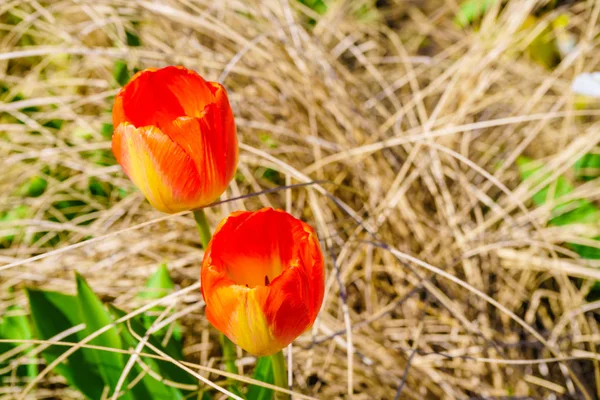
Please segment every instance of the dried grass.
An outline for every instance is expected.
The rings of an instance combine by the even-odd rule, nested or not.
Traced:
[[[597,148],[600,137],[599,103],[577,112],[569,84],[578,72],[600,70],[600,2],[578,1],[557,10],[569,15],[578,46],[551,71],[529,59],[525,50],[536,35],[518,28],[545,2],[511,0],[489,11],[479,31],[457,29],[451,22],[458,5],[455,1],[407,2],[337,1],[323,17],[293,0],[243,1],[174,0],[152,1],[99,0],[7,1],[0,4],[0,80],[6,85],[5,101],[20,93],[24,100],[0,103],[1,148],[0,211],[27,204],[26,228],[21,221],[2,224],[0,234],[17,234],[14,245],[0,250],[0,298],[3,308],[14,302],[27,306],[21,287],[30,286],[74,292],[73,270],[81,272],[103,299],[134,313],[144,306],[135,294],[159,263],[166,261],[180,290],[165,301],[176,309],[185,334],[188,368],[200,377],[222,384],[222,377],[207,368],[221,365],[215,333],[204,318],[197,284],[202,253],[190,214],[166,216],[152,209],[111,160],[109,139],[101,134],[102,124],[110,122],[111,98],[119,87],[112,76],[115,61],[122,58],[131,69],[180,63],[212,80],[220,79],[229,90],[242,145],[238,178],[225,195],[232,199],[282,185],[311,184],[230,201],[206,210],[212,226],[232,210],[270,206],[284,208],[316,226],[327,255],[328,280],[325,303],[315,327],[293,344],[293,391],[316,398],[393,399],[457,398],[507,396],[598,398],[600,388],[598,302],[587,303],[586,297],[598,275],[599,263],[579,258],[562,243],[587,238],[592,227],[546,227],[553,204],[535,208],[529,198],[540,188],[521,183],[514,161],[521,154],[545,160],[552,175],[545,184],[570,171],[575,159]],[[51,372],[28,386],[30,398],[79,398]],[[14,190],[41,173],[50,183],[42,196],[24,199]],[[597,202],[600,192],[598,186],[583,184],[572,195]],[[89,193],[91,177],[112,190],[106,198]],[[57,204],[74,199],[69,221]],[[141,46],[127,46],[127,31],[139,35]],[[22,395],[18,386],[1,389],[7,397]],[[44,125],[55,118],[65,120],[59,130]],[[247,359],[240,371],[247,374],[254,361]]]

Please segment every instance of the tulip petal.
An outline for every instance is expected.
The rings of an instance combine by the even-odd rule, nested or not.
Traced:
[[[325,278],[324,259],[317,236],[312,227],[306,224],[302,224],[302,226],[296,225],[294,234],[297,242],[303,244],[299,248],[298,256],[301,264],[304,268],[303,270],[306,275],[306,279],[310,282],[312,294],[308,296],[308,304],[309,316],[313,322],[319,311],[324,298],[325,282]]]
[[[264,209],[254,213],[248,213],[228,218],[228,224],[222,228],[221,235],[229,240],[215,240],[213,246],[213,256],[216,264],[226,266],[228,275],[232,280],[238,284],[252,287],[264,285],[266,275],[271,282],[288,267],[293,257],[293,238],[291,234],[291,223],[294,218],[286,214],[282,214],[282,218],[278,218],[276,223],[273,222],[273,216],[277,211],[270,209]],[[248,234],[253,232],[257,234]]]
[[[269,294],[264,306],[264,311],[274,336],[285,346],[290,343],[312,325],[315,318],[311,316],[309,306],[306,302],[311,298],[311,293],[309,292],[310,284],[302,268],[295,267],[285,271],[281,276],[277,277],[269,288]]]
[[[232,110],[228,98],[227,93],[223,86],[215,82],[209,82],[215,89],[215,101],[214,106],[217,111],[220,119],[214,121],[212,125],[214,130],[221,132],[229,132],[236,140],[229,140],[225,145],[226,154],[230,155],[228,162],[228,167],[231,168],[231,165],[237,166],[238,154],[239,151],[237,141],[236,127]]]
[[[282,346],[272,333],[263,310],[263,306],[266,299],[267,291],[263,288],[250,289],[236,285],[231,286],[222,286],[214,291],[206,308],[206,316],[209,321],[235,343],[247,351],[257,356],[270,355],[279,350]]]
[[[208,200],[204,205],[216,200],[224,192],[235,173],[237,165],[237,151],[231,151],[229,148],[232,142],[237,150],[237,139],[235,133],[229,134],[210,125],[215,114],[209,111],[213,106],[209,104],[207,113],[204,118],[180,117],[164,129],[165,133],[186,152],[193,161],[197,170],[202,172],[202,180],[198,189],[204,194],[204,198]]]
[[[215,88],[193,71],[180,67],[172,66],[160,69],[148,69],[137,73],[132,79],[119,93],[116,97],[113,109],[113,123],[115,127],[126,121],[137,127],[152,125],[162,129],[180,116],[187,116],[198,117],[203,114],[205,106],[215,102]]]
[[[218,112],[213,115],[219,116],[212,121],[208,120],[207,124],[212,127],[213,132],[224,132],[223,137],[223,141],[221,148],[227,156],[223,167],[228,171],[233,171],[231,176],[232,178],[238,163],[239,151],[236,127],[232,110],[228,98],[226,90],[218,83],[214,82],[209,82],[215,89],[215,102],[213,107]],[[207,109],[207,114],[209,114]]]
[[[173,142],[162,132],[157,128],[152,126],[137,128],[126,122],[118,126],[113,136],[113,152],[126,173],[137,187],[142,191],[150,203],[156,208],[165,212],[173,213],[194,207],[194,202],[198,201],[197,196],[200,180],[195,166],[192,160],[183,149]]]

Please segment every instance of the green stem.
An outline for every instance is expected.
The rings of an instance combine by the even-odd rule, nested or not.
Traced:
[[[223,334],[221,332],[220,339],[225,366],[226,371],[231,373],[238,374],[239,372],[235,363],[236,357],[236,351],[235,344]],[[193,212],[201,242],[204,249],[206,249],[212,236],[206,215],[203,209],[201,209]],[[240,397],[242,397],[237,381],[233,380],[229,380],[229,388],[231,392]]]
[[[286,369],[286,362],[282,351],[280,351],[275,354],[271,356],[274,378],[274,384],[282,388],[287,389],[288,385]],[[275,399],[285,399],[290,397],[288,395],[280,392],[276,392]]]
[[[200,238],[201,243],[204,249],[206,249],[211,238],[211,233],[207,218],[205,213],[203,209],[201,209],[193,212]]]
[[[225,364],[225,368],[228,372],[238,374],[238,369],[235,363],[236,357],[237,357],[235,345],[232,341],[223,334],[221,334],[220,338],[222,349],[223,357]]]

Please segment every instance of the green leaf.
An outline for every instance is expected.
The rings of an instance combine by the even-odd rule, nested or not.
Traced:
[[[141,381],[141,385],[135,387],[139,392],[144,391],[149,394],[144,395],[136,393],[136,398],[145,399],[177,399],[179,400],[184,398],[183,393],[178,389],[167,385],[153,378],[151,374],[146,373]],[[165,378],[160,369],[159,362],[152,358],[145,357],[141,357],[142,362],[159,376]],[[125,345],[131,349],[135,348],[139,342],[125,329],[121,329],[121,337]],[[136,362],[135,366],[130,373],[136,376],[144,371],[140,365]],[[155,353],[147,348],[143,348],[142,353]]]
[[[273,384],[274,382],[274,377],[271,357],[260,357],[257,362],[252,378],[266,383]],[[247,398],[255,400],[269,400],[273,399],[273,390],[257,385],[250,385],[248,391]]]
[[[573,186],[562,176],[557,179],[555,184],[551,184],[545,187],[541,190],[533,195],[533,199],[536,204],[544,204],[550,196],[551,189],[554,194],[553,198],[556,199],[573,191]]]
[[[560,226],[575,223],[594,223],[600,220],[600,212],[594,204],[584,199],[571,200],[573,201],[564,202],[556,201],[557,205],[552,210],[553,217],[549,220],[549,225]],[[533,201],[537,205],[543,205],[550,197],[550,193],[554,194],[553,199],[556,200],[565,195],[573,191],[573,187],[564,176],[559,176],[555,182],[546,186],[532,196]],[[536,186],[550,176],[551,172],[538,174],[543,165],[526,157],[519,157],[517,163],[521,176],[523,180],[536,178],[532,183],[532,186]]]
[[[224,334],[220,334],[219,336],[221,344],[222,353],[226,371],[228,372],[238,374],[238,369],[235,362],[237,357],[236,352],[236,345],[228,338]],[[240,390],[239,386],[238,381],[232,379],[228,379],[228,389],[234,394],[240,397],[243,397]]]
[[[549,225],[560,226],[571,224],[584,224],[595,223],[600,220],[600,213],[597,207],[592,203],[586,200],[578,199],[556,206],[553,210],[553,215],[557,215],[549,221]]]
[[[144,287],[138,294],[139,298],[147,300],[155,300],[163,297],[172,292],[175,286],[169,275],[167,265],[163,263],[158,268],[154,274],[149,278]],[[152,308],[143,315],[145,329],[149,329],[156,320],[159,314],[165,310],[164,306],[159,305]],[[181,350],[181,326],[176,322],[174,322],[171,339],[175,341],[180,352]],[[154,335],[162,341],[169,330],[169,325],[154,333]]]
[[[325,14],[328,8],[326,3],[322,0],[298,0],[300,3],[305,5],[320,15],[321,15]]]
[[[25,311],[17,305],[10,305],[0,319],[0,338],[4,339],[23,340],[33,339],[32,330]],[[34,362],[17,368],[17,376],[27,376],[34,379],[37,374],[37,366]],[[18,342],[14,343],[0,343],[0,354],[10,350],[22,344]],[[5,368],[11,360],[7,360],[6,364],[0,364],[0,369]],[[23,352],[25,355],[31,351],[28,349]],[[17,354],[16,357],[22,356]]]
[[[189,374],[170,362],[154,359],[142,357],[142,361],[162,377],[173,382],[190,385],[197,385],[197,381]],[[164,346],[159,339],[151,334],[147,341],[160,350],[177,360],[182,360],[183,356],[171,341]],[[139,315],[130,319],[129,325],[134,332],[140,337],[144,337],[147,331],[143,324],[143,320]],[[134,348],[139,343],[130,332],[128,327],[124,323],[121,329],[121,336],[128,347]],[[126,315],[125,312],[113,306],[109,306],[109,310],[115,319],[119,319]],[[170,390],[169,393],[173,394],[182,393],[186,398],[192,393],[184,390]],[[152,350],[145,348],[143,353],[155,354]]]
[[[545,166],[541,163],[522,156],[517,159],[517,164],[522,180],[532,179],[530,186],[537,186],[551,176],[551,172],[538,173]],[[559,176],[555,183],[546,186],[532,196],[534,203],[539,206],[545,203],[549,197],[551,188],[554,195],[552,199],[556,199],[566,194],[570,193],[573,189],[572,185],[563,177]]]
[[[496,0],[466,0],[461,3],[458,11],[454,19],[454,23],[460,27],[463,28],[467,26],[480,19],[490,7],[494,4]]]
[[[538,172],[542,169],[543,165],[526,157],[519,157],[517,160],[517,164],[522,180],[533,179],[530,186],[537,186],[551,176],[550,172],[539,174]],[[548,200],[551,189],[554,196],[551,198],[556,199],[572,191],[573,187],[564,177],[560,176],[554,184],[550,184],[544,187],[533,195],[532,198],[536,205],[543,205]]]
[[[145,285],[145,289],[141,290],[138,295],[139,298],[152,300],[161,298],[168,294],[173,290],[175,286],[169,275],[169,272],[166,264],[161,264],[153,275],[148,280]]]
[[[141,41],[138,35],[127,30],[125,33],[126,33],[126,37],[127,45],[129,46],[136,47],[141,45]]]
[[[88,188],[90,192],[93,196],[109,197],[110,191],[111,190],[110,185],[106,182],[101,181],[94,177],[89,178]]]
[[[1,215],[0,217],[0,221],[9,222],[17,220],[26,218],[27,215],[29,211],[29,207],[28,207],[24,205],[20,205]]]
[[[77,294],[80,317],[86,325],[85,331],[86,336],[95,332],[114,322],[111,315],[105,309],[102,303],[90,288],[84,278],[76,272]],[[111,389],[109,395],[112,395],[123,370],[125,363],[123,354],[107,351],[94,351],[93,354],[103,380]],[[89,344],[117,349],[122,349],[122,342],[116,327],[112,327],[105,332],[91,340]],[[119,398],[126,399],[131,399],[131,393],[126,393]],[[126,388],[125,384],[121,390]]]
[[[81,323],[78,301],[77,297],[54,292],[31,289],[27,289],[26,292],[28,297],[36,335],[39,339],[47,340]],[[104,385],[96,365],[92,362],[93,356],[90,349],[80,349],[69,356],[67,360],[57,365],[54,371],[65,377],[68,383],[76,388],[90,399],[101,399]],[[62,346],[50,346],[42,352],[48,363],[55,360],[69,348]],[[63,341],[76,343],[83,338],[77,333],[73,333],[61,339]]]
[[[32,332],[25,311],[20,307],[16,305],[10,305],[0,319],[0,337],[7,339],[32,339]]]
[[[26,197],[38,197],[42,195],[46,189],[48,184],[47,180],[38,176],[34,176],[22,185],[19,189],[19,195]]]
[[[109,139],[112,137],[114,129],[113,124],[109,123],[103,123],[101,127],[101,134],[104,138]]]
[[[141,381],[141,385],[135,386],[139,391],[143,390],[151,394],[145,395],[136,393],[136,398],[167,399],[183,399],[184,395],[179,389],[166,385],[162,382],[157,380],[147,372]],[[129,331],[127,326],[124,323],[120,330],[121,337],[125,346],[132,350],[135,349],[139,342]],[[162,370],[160,363],[166,363],[155,359],[146,357],[140,357],[140,360],[151,370],[163,378],[168,378]],[[144,329],[135,318],[130,321],[130,325],[135,332],[142,337],[145,334]],[[126,313],[109,304],[110,313],[118,319]],[[131,373],[137,375],[143,371],[142,367],[137,362]],[[147,348],[143,348],[141,352],[155,354],[153,351]]]
[[[284,185],[285,181],[281,173],[278,171],[271,168],[264,168],[260,167],[262,168],[257,169],[257,174],[263,178],[275,184],[276,185]]]
[[[600,211],[592,202],[582,199],[577,199],[570,201],[561,203],[557,201],[557,205],[553,208],[552,213],[553,217],[549,220],[548,225],[561,226],[572,224],[594,224],[600,222]],[[573,191],[573,187],[564,177],[560,176],[553,185],[548,185],[532,196],[535,204],[540,205],[544,204],[548,199],[552,189],[555,200]],[[533,161],[525,157],[520,157],[517,161],[521,176],[523,180],[536,178],[533,184],[541,182],[551,174],[549,173],[543,173],[538,176],[532,176],[543,167],[541,164]],[[573,243],[567,243],[568,246],[576,252],[583,258],[592,259],[600,259],[600,248]],[[600,246],[600,237],[595,237],[594,240],[598,240]]]
[[[579,254],[580,257],[587,259],[593,259],[597,260],[600,259],[600,241],[600,237],[595,237],[594,240],[598,241],[598,245],[599,247],[595,247],[572,243],[568,243],[569,247]]]
[[[52,119],[42,125],[45,127],[54,128],[52,129],[60,130],[64,122],[63,120],[59,119]]]
[[[587,180],[591,180],[600,177],[600,154],[592,153],[586,154],[577,161],[575,165],[575,172],[576,176],[580,179]]]
[[[9,222],[21,220],[26,218],[29,213],[30,209],[27,205],[20,205],[6,212],[0,214],[0,222]],[[13,234],[9,234],[4,236],[0,236],[0,245],[5,244],[3,245],[9,246],[15,239],[17,235]],[[14,227],[12,228],[19,231],[23,230],[19,227]]]
[[[122,86],[123,86],[128,82],[130,78],[130,74],[126,63],[122,60],[117,60],[116,62],[115,60],[114,71],[114,77],[117,82]]]

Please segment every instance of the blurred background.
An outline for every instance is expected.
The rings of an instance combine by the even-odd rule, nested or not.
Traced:
[[[291,351],[294,398],[345,399],[467,399],[474,398],[597,399],[600,395],[599,317],[600,297],[600,148],[600,79],[582,73],[600,71],[600,1],[472,0],[165,0],[157,1],[85,0],[2,0],[0,8],[0,399],[112,399],[101,371],[112,371],[126,390],[122,398],[223,398],[198,376],[224,386],[223,361],[216,332],[205,319],[198,281],[203,253],[191,213],[170,216],[154,210],[123,173],[110,151],[112,101],[121,86],[139,69],[180,64],[228,88],[241,143],[239,171],[222,199],[230,201],[205,210],[213,227],[231,211],[269,206],[286,210],[316,227],[327,259],[327,286],[323,310],[313,328],[294,342]],[[238,350],[238,371],[249,377],[255,372],[256,359]],[[126,321],[88,343],[82,339],[116,318]],[[586,96],[570,89],[576,77],[582,77]],[[135,360],[130,355],[133,348],[148,354]],[[93,351],[92,344],[115,351]]]

